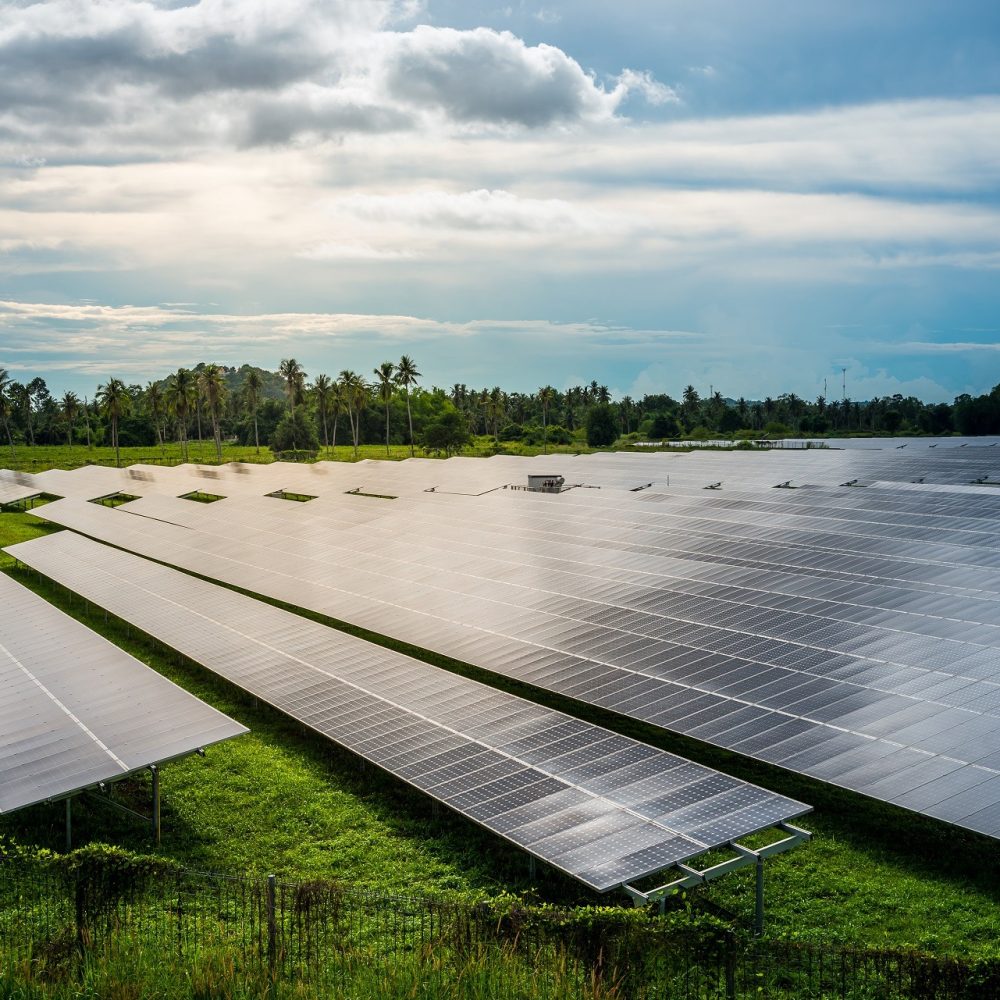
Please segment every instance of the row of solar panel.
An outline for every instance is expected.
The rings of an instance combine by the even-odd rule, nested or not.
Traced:
[[[106,608],[203,665],[598,890],[608,890],[805,811],[803,805],[655,749],[373,645],[166,568],[65,532],[12,547],[9,553]]]
[[[44,509],[56,519],[123,546],[260,593],[362,625],[532,683],[862,791],[906,805],[919,797],[921,811],[943,816],[984,832],[1000,831],[1000,773],[1000,719],[857,686],[807,688],[806,700],[785,679],[775,683],[765,674],[763,687],[752,675],[765,669],[760,663],[736,662],[732,668],[747,689],[737,695],[707,690],[700,679],[686,677],[687,663],[678,661],[675,679],[663,679],[658,668],[664,650],[658,646],[630,669],[620,664],[613,630],[608,632],[610,652],[593,653],[594,636],[584,636],[570,652],[561,641],[545,645],[524,641],[519,632],[539,620],[538,602],[552,597],[524,586],[516,603],[435,588],[438,574],[428,571],[425,579],[400,580],[396,566],[388,575],[356,567],[360,560],[332,560],[325,540],[337,530],[332,522],[316,534],[309,555],[290,555],[286,541],[274,534],[265,546],[252,541],[259,530],[229,512],[225,526],[202,532],[83,504],[57,504]],[[948,757],[945,777],[920,766],[929,753]],[[218,517],[210,508],[192,513],[183,501],[174,501],[184,518]],[[383,554],[410,536],[382,537]],[[274,552],[284,552],[281,571],[274,569]],[[816,681],[800,674],[795,687]],[[682,623],[677,628],[708,630]],[[976,794],[961,791],[965,782]],[[702,648],[693,664],[705,658]],[[632,635],[627,642],[645,642]]]

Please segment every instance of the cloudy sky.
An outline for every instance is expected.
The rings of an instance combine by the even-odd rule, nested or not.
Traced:
[[[0,20],[0,364],[21,380],[40,373],[54,390],[88,391],[112,374],[138,382],[202,360],[270,367],[294,355],[312,376],[413,354],[429,383],[533,389],[599,380],[620,393],[679,392],[686,383],[753,398],[785,391],[840,396],[842,367],[853,399],[900,392],[938,401],[1000,383],[1000,5],[993,0],[672,0],[489,2],[474,0],[57,0],[35,3],[6,0]]]

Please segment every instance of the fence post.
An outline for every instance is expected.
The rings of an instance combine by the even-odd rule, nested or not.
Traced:
[[[78,870],[75,880],[76,945],[81,965],[81,973],[86,955],[86,940],[87,936],[86,923],[85,889],[83,876]]]
[[[276,890],[276,877],[272,874],[267,877],[266,904],[267,934],[267,951],[268,971],[272,984],[275,980],[275,974],[277,954]]]
[[[759,937],[763,934],[764,924],[764,860],[762,856],[758,855],[756,862],[755,911],[755,922],[754,929],[755,935]]]
[[[726,1000],[736,1000],[736,980],[737,946],[736,937],[731,931],[725,934],[725,992]]]

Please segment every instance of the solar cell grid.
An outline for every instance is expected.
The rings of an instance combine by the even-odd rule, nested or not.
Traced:
[[[341,742],[492,829],[501,830],[492,820],[571,790],[599,803],[605,820],[602,841],[591,843],[571,837],[554,853],[543,844],[532,851],[602,891],[655,870],[628,861],[621,855],[652,847],[664,866],[703,852],[709,844],[680,834],[669,826],[669,815],[649,817],[614,800],[614,783],[603,794],[588,786],[583,776],[554,768],[573,746],[620,740],[622,759],[656,772],[675,769],[680,759],[573,719],[414,661],[212,585],[69,534],[59,534],[13,547],[11,553],[53,576],[236,683],[240,684],[315,728],[337,733]],[[424,699],[418,709],[406,702],[408,690],[432,690],[444,676],[450,690],[467,692],[466,710],[485,709],[484,717],[514,719],[490,745],[438,720]],[[241,667],[249,649],[262,660],[248,678]],[[782,798],[789,819],[806,809]],[[341,703],[346,714],[330,714]],[[340,676],[341,659],[351,663]],[[419,674],[427,683],[414,688]],[[381,670],[387,663],[400,669]]]
[[[151,764],[161,763],[246,732],[246,728],[190,695],[8,577],[0,574],[0,693],[0,814],[75,793],[100,782],[111,782]]]
[[[998,587],[970,597],[968,584],[986,582],[974,566],[947,566],[798,546],[808,562],[792,573],[773,564],[794,557],[795,546],[770,542],[766,556],[757,538],[737,538],[726,545],[709,535],[684,551],[682,541],[662,545],[669,517],[639,523],[647,504],[633,498],[590,492],[551,498],[506,495],[477,498],[419,497],[407,506],[388,504],[365,528],[371,546],[373,532],[413,538],[414,564],[434,568],[435,547],[448,553],[447,539],[466,547],[456,567],[443,567],[428,586],[439,586],[442,592],[425,601],[372,576],[351,582],[351,613],[384,630],[379,601],[402,605],[447,619],[429,624],[423,635],[446,650],[462,647],[462,657],[518,676],[519,665],[532,663],[531,655],[513,654],[511,668],[491,650],[499,632],[508,649],[523,650],[527,644],[514,627],[525,620],[516,608],[543,607],[581,620],[580,631],[554,629],[568,642],[547,640],[558,655],[545,676],[532,673],[530,680],[585,698],[610,703],[598,688],[573,673],[600,661],[614,671],[624,662],[652,676],[665,652],[645,645],[635,631],[653,631],[690,645],[689,653],[671,660],[677,669],[693,668],[675,678],[704,687],[688,709],[706,713],[697,723],[712,731],[731,713],[742,746],[755,739],[740,727],[768,725],[767,705],[757,705],[764,718],[748,720],[744,709],[760,692],[737,670],[748,660],[763,671],[774,664],[871,687],[876,708],[898,683],[907,694],[915,690],[992,712],[994,685],[970,692],[971,684],[997,676],[997,654],[982,642],[991,632],[974,632],[978,647],[946,617],[963,613],[995,623]],[[816,724],[875,726],[880,720],[850,686],[804,704]],[[296,516],[267,530],[279,536],[295,528],[329,535],[344,559],[356,548],[350,532],[332,524],[343,501],[321,498],[307,525]],[[614,703],[648,719],[643,701],[659,704],[659,721],[689,732],[696,727],[666,706],[673,694],[647,698],[647,680],[628,680],[639,694],[618,691]],[[815,497],[780,498],[823,520],[816,508],[834,497],[845,510],[858,501],[849,490],[828,490]],[[734,654],[732,688],[711,659],[698,671],[699,651],[705,657]],[[927,616],[907,632],[905,619],[929,608],[927,602],[943,603],[940,625]],[[711,532],[744,530],[714,516],[689,518]],[[339,600],[326,577],[316,601],[332,614]],[[663,628],[646,624],[646,616],[682,611],[695,621],[668,620]],[[916,678],[929,667],[959,679],[951,684],[937,678],[927,688]],[[514,553],[523,556],[525,587],[512,586]],[[726,576],[740,585],[738,594],[705,591]],[[719,690],[742,694],[737,703],[715,704]],[[973,552],[975,546],[947,543],[948,556]],[[802,537],[823,526],[804,519],[796,529]],[[854,590],[877,614],[858,615]],[[241,515],[255,516],[255,501],[241,500]],[[892,511],[895,496],[868,497]],[[760,522],[746,517],[747,531],[759,536]],[[550,573],[551,552],[568,555]],[[961,509],[950,498],[933,513]],[[803,620],[790,642],[793,610]],[[655,586],[636,587],[636,571]],[[586,580],[607,567],[606,581]],[[804,711],[794,700],[779,711]],[[552,600],[538,601],[545,588],[552,588]],[[710,738],[726,745],[726,729]],[[609,634],[603,641],[590,630],[595,626]],[[406,575],[405,558],[391,571]],[[408,615],[400,619],[405,631],[415,620]],[[725,499],[739,513],[741,498]],[[922,498],[907,500],[918,514]],[[765,602],[785,601],[770,613]],[[817,596],[829,600],[827,605],[810,604]],[[884,600],[895,601],[895,608],[877,607]],[[476,600],[456,609],[473,592]],[[607,688],[614,680],[597,674]]]

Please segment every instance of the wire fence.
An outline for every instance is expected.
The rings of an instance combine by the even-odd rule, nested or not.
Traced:
[[[974,963],[910,952],[857,949],[742,937],[713,920],[663,918],[629,910],[560,910],[495,903],[470,904],[348,890],[334,883],[231,877],[183,869],[152,859],[123,861],[113,855],[76,862],[40,864],[0,859],[0,967],[37,982],[72,982],[86,971],[104,967],[132,977],[168,976],[192,967],[221,969],[271,985],[292,984],[300,995],[341,996],[356,990],[359,979],[375,984],[371,995],[408,995],[399,983],[442,984],[487,978],[491,995],[563,998],[691,998],[850,998],[858,1000],[988,1000],[1000,997],[1000,961]]]

